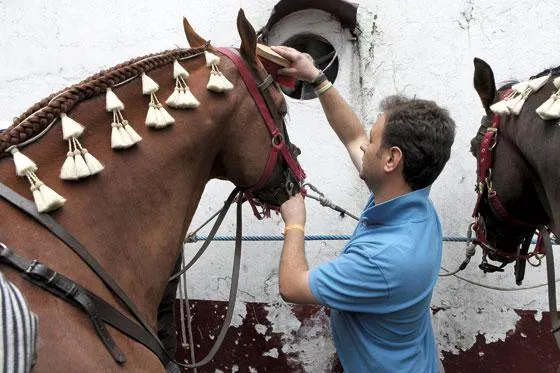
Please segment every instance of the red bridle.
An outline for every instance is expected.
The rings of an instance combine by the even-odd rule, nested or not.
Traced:
[[[536,225],[519,219],[508,213],[503,204],[500,200],[496,191],[493,187],[492,180],[492,167],[494,159],[494,150],[497,144],[497,139],[501,118],[499,114],[494,114],[492,118],[492,124],[487,128],[480,145],[480,150],[478,156],[478,178],[476,187],[477,199],[472,215],[474,222],[471,226],[477,237],[471,242],[478,245],[483,249],[485,254],[491,252],[501,256],[516,260],[525,260],[537,254],[544,254],[544,248],[542,245],[542,234],[540,231],[538,237],[537,244],[534,251],[525,255],[515,254],[498,250],[489,244],[482,217],[480,214],[480,207],[484,197],[484,193],[487,192],[487,199],[491,209],[497,218],[509,225],[535,229],[536,231]]]
[[[275,109],[270,94],[266,91],[271,84],[266,84],[266,80],[258,86],[256,82],[259,78],[256,72],[248,66],[246,61],[242,58],[236,50],[227,48],[218,48],[218,50],[226,56],[235,64],[267,127],[271,137],[271,148],[265,168],[259,180],[252,186],[244,189],[245,196],[250,203],[257,218],[261,219],[264,215],[258,212],[256,206],[257,203],[253,197],[252,192],[261,188],[268,183],[273,173],[278,161],[279,155],[283,158],[288,166],[291,170],[298,181],[303,181],[306,177],[305,173],[299,164],[294,158],[289,149],[285,137],[279,127],[283,120]]]

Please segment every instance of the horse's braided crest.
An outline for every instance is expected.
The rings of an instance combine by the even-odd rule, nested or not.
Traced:
[[[172,62],[176,59],[187,57],[203,52],[206,47],[191,49],[174,49],[133,59],[102,71],[70,87],[51,95],[35,104],[14,120],[13,124],[4,132],[0,134],[0,159],[11,154],[5,150],[11,146],[17,145],[35,136],[45,129],[50,123],[62,113],[68,113],[80,102],[98,95],[106,93],[106,89],[138,75]]]

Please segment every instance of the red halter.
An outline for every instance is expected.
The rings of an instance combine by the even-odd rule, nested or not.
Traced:
[[[274,108],[271,97],[266,90],[268,87],[267,81],[270,77],[258,86],[256,82],[256,73],[249,67],[244,59],[240,56],[236,50],[225,48],[218,48],[218,50],[226,56],[235,64],[265,123],[271,136],[271,141],[272,147],[269,153],[267,163],[262,175],[254,185],[246,189],[244,193],[246,198],[250,202],[256,217],[260,219],[264,216],[257,211],[256,204],[251,192],[262,188],[270,179],[277,164],[279,155],[284,159],[298,181],[303,181],[306,177],[305,173],[299,164],[292,155],[285,140],[284,136],[279,127],[282,120]]]
[[[483,198],[484,192],[487,191],[488,197],[488,201],[492,210],[498,218],[508,224],[528,228],[536,228],[536,225],[520,220],[508,213],[498,196],[496,190],[493,189],[492,178],[492,167],[494,159],[494,150],[497,144],[497,139],[501,118],[499,114],[494,114],[492,118],[492,123],[487,129],[481,142],[478,158],[478,178],[476,187],[477,199],[472,215],[475,220],[473,227],[476,237],[472,242],[479,245],[486,252],[491,251],[501,256],[513,259],[527,259],[538,253],[544,254],[544,247],[542,247],[541,231],[539,234],[536,247],[534,251],[526,255],[513,254],[501,251],[496,249],[489,244],[479,211]]]

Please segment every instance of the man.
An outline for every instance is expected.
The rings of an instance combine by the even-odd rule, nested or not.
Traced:
[[[296,303],[321,304],[331,307],[331,321],[332,333],[340,360],[346,373],[385,372],[422,372],[435,373],[441,370],[431,320],[430,301],[440,265],[442,250],[442,234],[439,219],[429,197],[430,187],[442,170],[449,157],[455,131],[455,125],[448,112],[430,101],[391,96],[381,104],[382,111],[368,135],[364,130],[357,116],[333,86],[313,64],[309,56],[287,47],[273,47],[275,51],[291,62],[290,67],[283,69],[282,73],[313,84],[329,123],[347,150],[360,175],[372,193],[362,213],[358,226],[340,256],[309,271],[304,252],[304,229],[306,214],[303,198],[299,195],[293,197],[281,206],[281,214],[285,224],[285,236],[279,271],[280,294],[285,301]]]

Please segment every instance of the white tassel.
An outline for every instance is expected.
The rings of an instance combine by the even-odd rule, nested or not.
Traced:
[[[100,172],[104,169],[104,166],[90,153],[89,153],[87,149],[84,148],[80,150],[91,175],[94,175]]]
[[[75,149],[74,152],[74,159],[76,166],[76,171],[78,178],[84,178],[90,176],[90,172],[84,159],[82,156],[81,152],[79,149]]]
[[[558,97],[546,110],[544,113],[545,118],[542,117],[544,116],[541,116],[541,118],[546,119],[555,119],[560,118],[560,100]]]
[[[111,148],[114,149],[120,149],[125,148],[125,142],[123,138],[122,139],[122,134],[120,130],[119,132],[119,127],[120,123],[112,122],[114,123],[111,123],[112,130],[111,131]]]
[[[35,172],[38,168],[34,162],[29,158],[22,153],[16,148],[11,149],[11,151],[13,158],[16,170],[16,174],[19,176],[24,176],[28,172]]]
[[[520,82],[513,85],[511,87],[512,90],[518,93],[521,93],[525,91],[529,86],[529,81],[522,81],[524,82]]]
[[[35,184],[33,185],[32,185],[30,189],[32,192],[35,204],[38,211],[38,212],[42,213],[48,211],[48,207],[39,189],[39,185]]]
[[[168,113],[162,105],[158,105],[160,106],[158,108],[164,119],[165,126],[176,123],[175,122],[175,119]]]
[[[219,75],[220,81],[221,79],[222,90],[225,91],[229,91],[233,89],[234,87],[234,86],[220,71]]]
[[[41,181],[37,177],[33,172],[30,172],[26,175],[31,184],[30,190],[32,191],[37,210],[41,213],[52,211],[61,207],[67,200],[61,196]]]
[[[124,130],[130,137],[133,145],[141,141],[143,139],[142,138],[134,129],[129,123],[127,120],[123,120],[122,124]]]
[[[62,124],[63,138],[65,141],[73,137],[77,138],[84,132],[85,127],[71,118],[64,113],[60,114]]]
[[[173,108],[179,108],[179,98],[180,88],[176,87],[166,101],[165,101],[167,105]]]
[[[168,126],[166,118],[161,110],[158,109],[160,108],[156,108],[156,116],[157,120],[156,121],[157,123],[155,128],[159,129],[164,128]]]
[[[156,110],[155,104],[151,103],[150,102],[148,111],[145,122],[146,126],[151,127],[156,127],[157,123]]]
[[[554,118],[550,116],[549,111],[556,100],[556,96],[557,95],[553,94],[542,104],[535,110],[537,114],[542,118],[540,119],[547,120],[552,119]]]
[[[538,91],[541,88],[545,85],[550,77],[550,73],[549,75],[533,79],[532,78],[529,82],[529,86],[532,90],[534,92]]]
[[[107,88],[106,97],[106,110],[107,112],[111,112],[114,110],[124,110],[124,105],[123,103],[110,88]]]
[[[223,82],[220,78],[217,72],[213,71],[211,71],[207,87],[208,90],[219,93],[223,92]]]
[[[175,60],[174,62],[173,69],[173,75],[176,80],[179,77],[183,77],[185,78],[189,76],[189,74],[187,70],[183,67],[182,67],[178,61],[179,60]]]
[[[213,65],[218,65],[220,62],[220,58],[211,52],[205,51],[205,57],[207,66],[209,67]]]
[[[490,106],[490,109],[493,113],[501,115],[508,115],[510,112],[508,106],[506,105],[506,101],[502,100]]]
[[[43,183],[39,187],[39,191],[42,197],[44,202],[47,208],[39,212],[46,212],[55,210],[63,206],[66,201],[67,200],[57,193],[52,189]]]
[[[519,95],[516,97],[510,100],[505,101],[505,103],[510,112],[514,114],[515,115],[519,115],[520,112],[526,100],[526,96],[523,94],[524,95]]]
[[[65,180],[76,180],[78,179],[75,161],[74,159],[73,152],[69,151],[66,158],[60,171],[59,178]]]
[[[148,95],[154,93],[159,90],[159,85],[152,79],[144,73],[142,73],[142,87],[143,93],[144,95]]]
[[[192,93],[188,87],[187,87],[180,92],[179,98],[179,102],[180,108],[190,109],[191,108],[196,108],[200,106],[200,103]]]

